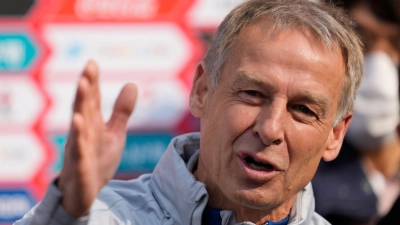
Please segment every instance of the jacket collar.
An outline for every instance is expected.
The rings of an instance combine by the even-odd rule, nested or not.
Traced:
[[[289,223],[291,225],[305,225],[314,224],[313,218],[314,216],[321,217],[318,219],[322,220],[326,220],[322,218],[322,217],[315,213],[315,203],[314,196],[311,184],[311,182],[307,185],[301,190],[299,192],[293,205],[291,209]]]
[[[196,206],[200,204],[205,206],[207,204],[208,198],[204,183],[197,181],[191,171],[197,163],[200,138],[200,133],[191,133],[184,135],[175,137],[169,145],[166,151],[158,163],[152,174],[150,181],[149,186],[158,202],[167,214],[180,224],[191,224],[192,214]]]

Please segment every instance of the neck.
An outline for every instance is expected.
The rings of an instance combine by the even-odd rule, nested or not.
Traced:
[[[236,218],[237,222],[251,221],[257,225],[262,225],[267,221],[279,222],[286,218],[289,215],[291,206],[289,207],[285,207],[289,204],[287,204],[281,208],[274,210],[273,210],[251,209],[243,207],[237,207],[236,209],[232,209],[232,211],[234,211]],[[284,202],[287,203],[289,202]]]

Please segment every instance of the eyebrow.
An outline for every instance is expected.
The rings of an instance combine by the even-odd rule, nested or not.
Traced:
[[[250,72],[243,69],[239,69],[241,70],[238,70],[238,74],[241,79],[240,81],[252,82],[261,87],[269,90],[273,90],[274,88],[274,86],[264,81],[256,76]]]
[[[323,96],[312,94],[311,92],[307,91],[302,93],[298,96],[296,96],[295,100],[298,100],[307,102],[312,104],[318,106],[318,109],[317,109],[321,115],[326,115],[326,114],[329,109],[331,105],[331,100],[328,98]]]
[[[309,91],[305,91],[298,95],[293,99],[296,101],[304,101],[313,105],[314,105],[318,106],[319,110],[322,115],[325,115],[329,108],[331,104],[331,99],[328,98],[320,95],[316,95],[312,93]],[[275,90],[275,87],[271,84],[264,81],[247,70],[241,69],[239,71],[238,69],[238,74],[241,79],[241,81],[245,81],[254,83],[259,86],[265,89],[271,90]]]

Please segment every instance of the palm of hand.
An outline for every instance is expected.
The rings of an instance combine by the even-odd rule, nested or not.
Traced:
[[[87,214],[90,207],[100,190],[113,176],[119,164],[125,143],[125,139],[126,125],[135,103],[137,94],[136,86],[132,84],[125,85],[115,103],[113,113],[109,121],[105,123],[102,117],[100,107],[100,97],[97,66],[92,62],[89,62],[79,82],[74,107],[70,134],[65,149],[64,164],[59,179],[58,186],[64,195],[61,202],[64,207],[71,215],[79,217]]]

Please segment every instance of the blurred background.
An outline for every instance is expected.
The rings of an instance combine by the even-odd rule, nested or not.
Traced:
[[[364,44],[364,66],[365,72],[354,105],[354,113],[343,143],[339,156],[334,161],[327,163],[322,161],[312,182],[316,201],[316,211],[333,224],[347,225],[400,224],[400,179],[399,166],[400,162],[399,113],[399,79],[400,39],[400,0],[333,0],[333,2],[345,9],[350,17],[355,21],[356,30]]]
[[[130,179],[147,172],[151,172],[166,148],[171,138],[180,134],[199,130],[198,120],[192,117],[188,109],[188,96],[196,64],[203,56],[214,32],[226,14],[243,0],[0,0],[0,225],[9,224],[21,217],[42,198],[48,184],[56,177],[62,166],[63,147],[67,138],[72,105],[78,77],[89,59],[94,59],[100,68],[103,117],[107,119],[110,115],[114,101],[121,87],[127,82],[138,83],[139,95],[135,113],[130,117],[126,146],[115,179]],[[344,8],[356,22],[357,30],[365,44],[366,61],[370,67],[365,70],[373,77],[360,88],[362,94],[355,106],[355,122],[338,159],[331,163],[322,163],[313,181],[317,210],[334,224],[376,224],[392,210],[400,191],[398,167],[400,160],[400,152],[397,129],[399,112],[398,74],[400,33],[399,25],[400,9],[398,0],[346,0],[333,2]]]

